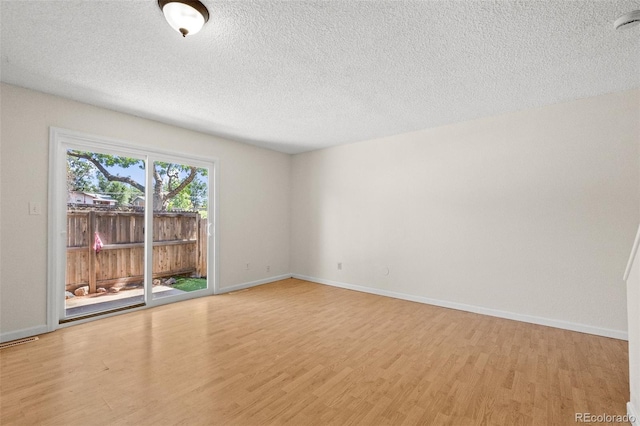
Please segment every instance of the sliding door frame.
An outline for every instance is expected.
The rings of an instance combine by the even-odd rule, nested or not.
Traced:
[[[119,314],[189,299],[211,295],[219,293],[219,242],[217,228],[219,214],[218,201],[219,159],[213,157],[177,152],[139,145],[132,142],[93,135],[55,127],[51,127],[49,149],[48,251],[47,298],[47,327],[48,331],[67,326]],[[145,229],[153,230],[153,197],[149,196],[152,186],[152,177],[149,169],[155,161],[179,162],[208,170],[208,188],[209,192],[207,217],[209,221],[210,232],[207,239],[208,248],[207,255],[207,289],[173,297],[153,298],[151,293],[152,281],[153,232],[145,232],[144,281],[146,306],[128,309],[122,312],[106,313],[97,317],[80,319],[71,323],[60,324],[61,315],[65,308],[64,297],[66,274],[66,240],[67,226],[66,212],[67,208],[66,165],[68,149],[92,150],[117,155],[125,155],[145,161],[146,184],[145,211]]]

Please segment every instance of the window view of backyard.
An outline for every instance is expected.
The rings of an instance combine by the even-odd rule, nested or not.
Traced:
[[[66,317],[80,316],[142,303],[144,301],[146,174],[144,161],[140,159],[75,150],[67,150],[67,253],[65,291]],[[152,197],[153,213],[152,298],[172,296],[207,288],[207,216],[208,200],[207,169],[176,163],[154,162],[152,166],[153,186],[147,193]]]

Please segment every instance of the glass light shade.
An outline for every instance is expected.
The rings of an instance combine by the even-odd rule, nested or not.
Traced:
[[[617,29],[626,29],[634,27],[640,24],[640,10],[635,10],[622,16],[615,21],[614,26]]]
[[[188,34],[191,35],[195,34],[201,30],[205,22],[204,16],[196,9],[186,4],[177,1],[165,4],[162,10],[165,17],[170,26],[185,36]]]

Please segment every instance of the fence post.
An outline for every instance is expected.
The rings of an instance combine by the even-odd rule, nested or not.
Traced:
[[[88,222],[88,228],[90,232],[89,237],[89,260],[88,264],[89,268],[89,293],[92,294],[97,292],[96,283],[96,270],[97,256],[96,251],[93,246],[94,246],[95,242],[96,222],[95,211],[91,210],[89,213]]]

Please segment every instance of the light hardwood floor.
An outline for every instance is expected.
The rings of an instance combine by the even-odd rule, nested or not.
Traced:
[[[155,425],[365,424],[369,425],[392,424],[485,424],[526,425],[575,424],[574,412],[624,414],[628,393],[627,342],[377,296],[290,279],[239,292],[183,302],[70,327],[40,337],[39,341],[0,350],[1,424],[105,425],[110,424]]]

